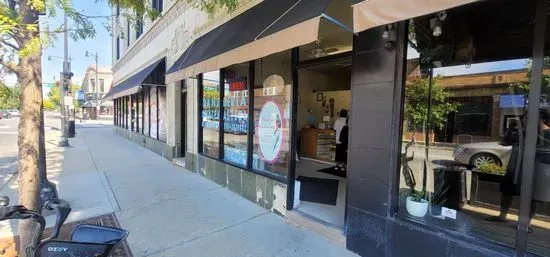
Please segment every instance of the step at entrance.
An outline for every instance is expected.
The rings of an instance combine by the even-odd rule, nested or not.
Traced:
[[[286,221],[297,226],[304,228],[319,234],[326,238],[334,244],[342,247],[346,247],[346,238],[343,231],[339,228],[333,226],[302,212],[295,210],[291,211],[287,211],[286,216]]]

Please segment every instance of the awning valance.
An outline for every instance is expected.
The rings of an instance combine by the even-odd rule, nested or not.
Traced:
[[[140,85],[152,74],[155,69],[165,67],[165,58],[162,58],[138,72],[122,82],[119,83],[113,87],[111,89],[102,99],[105,100],[112,100],[124,96],[133,94],[138,93],[140,89]]]
[[[356,33],[375,27],[429,14],[474,2],[479,0],[366,0],[353,5],[353,14],[354,32]]]
[[[265,0],[227,22],[195,40],[191,45],[178,59],[167,72],[166,83],[174,82],[206,72],[219,69],[233,64],[240,63],[260,58],[275,53],[317,41],[320,19],[331,0]]]

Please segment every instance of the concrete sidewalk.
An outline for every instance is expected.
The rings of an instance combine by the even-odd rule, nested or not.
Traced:
[[[330,256],[356,256],[342,247],[334,245],[320,235],[284,222],[284,218],[273,214],[207,179],[175,166],[165,159],[141,147],[114,134],[111,127],[107,125],[86,123],[77,125],[77,137],[70,140],[71,147],[66,149],[49,147],[48,160],[50,179],[58,184],[60,197],[68,200],[74,210],[67,222],[79,220],[111,212],[115,213],[122,227],[130,231],[128,241],[134,256]],[[15,197],[17,188],[16,180],[12,180],[0,193]],[[12,229],[4,224],[0,229],[0,233],[9,233]],[[53,221],[51,215],[48,219],[50,226]]]

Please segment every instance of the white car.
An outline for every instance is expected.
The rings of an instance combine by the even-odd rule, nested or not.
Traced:
[[[500,142],[482,142],[480,143],[476,143],[466,144],[460,145],[454,150],[453,155],[455,161],[475,167],[479,167],[481,165],[485,163],[493,163],[502,166],[506,166],[509,160],[511,152],[512,146],[503,146],[498,143]]]
[[[20,116],[20,112],[18,110],[14,109],[10,109],[9,111],[8,109],[8,113],[10,113],[12,117],[18,117]]]

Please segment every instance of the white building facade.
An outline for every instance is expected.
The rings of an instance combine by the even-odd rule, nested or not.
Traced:
[[[103,100],[103,98],[111,89],[113,78],[113,74],[110,67],[102,67],[96,68],[95,65],[89,65],[86,70],[82,83],[82,90],[84,94],[84,101],[81,107],[86,109],[89,114],[95,117],[95,113],[99,104],[100,108],[100,115],[105,116],[113,116],[113,100]]]

